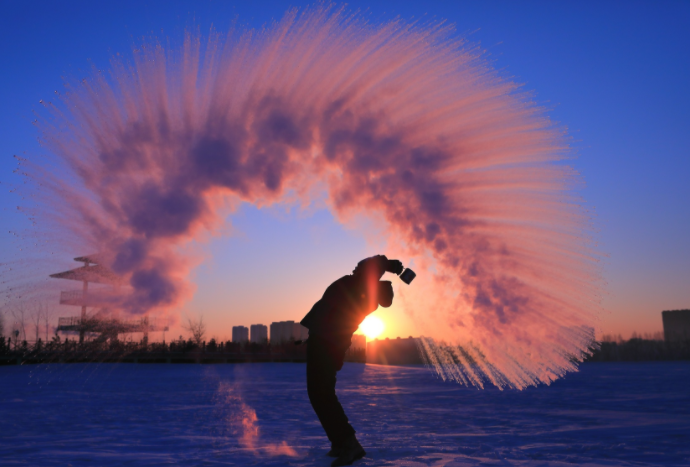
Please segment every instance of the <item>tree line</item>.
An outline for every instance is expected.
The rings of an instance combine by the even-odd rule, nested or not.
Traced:
[[[77,339],[61,338],[56,335],[46,342],[40,338],[34,343],[0,336],[0,364],[67,362],[103,362],[200,363],[284,361],[306,361],[306,346],[289,343],[274,345],[267,343],[240,343],[213,339],[198,342],[192,337],[185,339],[181,336],[176,340],[169,342],[157,342],[149,343],[142,339],[138,342],[115,340],[104,341],[92,340],[80,344]],[[599,342],[585,362],[646,361],[690,360],[690,341],[669,342],[655,339],[632,338],[628,340]],[[346,357],[346,361],[366,362],[365,349],[350,349]]]
[[[0,337],[0,364],[48,363],[67,362],[122,362],[153,363],[218,363],[241,362],[306,362],[306,345],[296,345],[292,342],[273,345],[266,343],[240,343],[229,341],[218,341],[214,339],[198,342],[191,338],[185,340],[181,335],[179,339],[169,342],[147,342],[143,339],[138,342],[116,340],[102,341],[95,340],[79,343],[77,339],[61,338],[56,335],[47,342],[39,338],[34,344],[24,341],[15,341],[10,338]],[[349,351],[346,360],[364,362],[366,352],[362,349]]]
[[[668,341],[660,339],[647,339],[640,337],[634,337],[628,340],[620,340],[600,342],[598,348],[593,351],[592,355],[585,360],[595,362],[636,361],[659,361],[682,360],[690,360],[690,340],[684,341]]]

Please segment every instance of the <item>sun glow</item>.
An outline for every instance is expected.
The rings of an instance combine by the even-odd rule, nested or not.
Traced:
[[[359,325],[358,331],[366,336],[370,340],[378,337],[384,330],[385,326],[382,320],[374,316],[371,315],[366,317],[364,321]]]

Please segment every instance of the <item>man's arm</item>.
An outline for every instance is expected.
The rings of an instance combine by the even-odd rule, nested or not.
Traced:
[[[390,260],[384,255],[378,255],[373,257],[367,258],[359,262],[353,273],[356,275],[368,270],[377,273],[379,280],[385,272],[391,272],[399,275],[404,269],[400,260]]]
[[[386,269],[387,272],[390,272],[399,275],[402,273],[404,268],[402,262],[398,260],[393,259],[391,260],[387,260]]]

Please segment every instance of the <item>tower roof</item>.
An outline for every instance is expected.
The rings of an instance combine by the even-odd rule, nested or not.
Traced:
[[[54,278],[101,283],[116,285],[123,284],[122,278],[117,275],[112,271],[104,266],[98,264],[91,266],[85,266],[70,270],[49,275]]]
[[[100,258],[98,254],[92,254],[88,255],[81,256],[74,258],[74,261],[86,263],[99,264],[101,263]]]

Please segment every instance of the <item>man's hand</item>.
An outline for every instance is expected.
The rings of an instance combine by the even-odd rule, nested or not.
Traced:
[[[398,260],[388,260],[387,263],[386,267],[386,271],[397,274],[398,275],[402,273],[404,268],[402,262]]]

